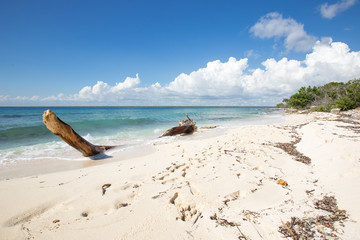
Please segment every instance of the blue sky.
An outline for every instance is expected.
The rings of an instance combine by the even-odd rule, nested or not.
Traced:
[[[200,1],[93,1],[1,0],[0,8],[0,106],[25,105],[35,106],[40,105],[274,105],[290,95],[303,85],[320,85],[330,81],[345,81],[360,77],[360,4],[357,0],[317,1],[304,0]]]

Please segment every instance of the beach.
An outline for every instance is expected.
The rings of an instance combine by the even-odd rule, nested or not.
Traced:
[[[295,239],[301,235],[313,239],[356,239],[360,234],[360,206],[358,202],[360,195],[360,121],[347,116],[329,113],[284,114],[282,123],[262,125],[245,125],[227,129],[222,133],[202,137],[197,133],[167,142],[154,142],[147,153],[124,158],[116,151],[111,155],[112,160],[107,163],[23,177],[9,177],[0,181],[0,239]]]

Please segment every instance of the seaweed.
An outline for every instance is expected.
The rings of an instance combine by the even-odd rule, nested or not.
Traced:
[[[338,210],[337,202],[334,196],[324,196],[323,199],[315,201],[314,204],[315,208],[322,210],[327,212],[327,214],[319,215],[315,217],[307,217],[301,218],[295,217],[291,217],[290,221],[285,222],[287,223],[282,222],[282,226],[279,227],[279,232],[285,237],[290,237],[294,240],[305,239],[312,239],[319,236],[323,239],[338,239],[337,230],[334,223],[341,223],[348,218],[348,216],[345,210]],[[332,231],[330,232],[325,230],[327,229]]]

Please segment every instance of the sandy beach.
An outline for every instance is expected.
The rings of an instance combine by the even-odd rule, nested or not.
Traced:
[[[284,114],[284,124],[245,126],[234,129],[229,129],[223,134],[209,138],[187,137],[171,143],[154,145],[149,154],[123,159],[116,155],[110,163],[88,167],[25,177],[0,180],[0,239],[248,239],[300,239],[304,237],[311,239],[357,239],[360,235],[360,187],[360,121],[332,113]]]

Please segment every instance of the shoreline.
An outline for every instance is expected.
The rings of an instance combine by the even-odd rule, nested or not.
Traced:
[[[154,151],[131,158],[83,168],[0,181],[1,206],[0,231],[4,239],[84,239],[236,239],[240,237],[251,239],[285,239],[286,234],[312,234],[317,237],[352,239],[360,235],[360,208],[357,203],[360,193],[357,185],[360,181],[360,144],[359,121],[328,113],[286,114],[284,123],[268,125],[246,125],[228,130],[224,133],[203,139],[195,135],[188,138],[152,146]],[[309,158],[309,164],[296,160],[299,153]],[[335,220],[321,223],[317,216]],[[301,233],[301,226],[306,225],[311,231]]]
[[[200,139],[205,140],[212,137],[222,135],[229,129],[233,127],[227,123],[222,125],[217,125],[216,129],[205,129],[201,126],[196,133],[190,135],[167,137],[162,140],[158,138],[150,138],[145,141],[143,139],[141,143],[137,144],[122,145],[97,156],[89,157],[84,157],[77,151],[60,140],[57,141],[65,146],[64,150],[68,150],[70,155],[63,160],[61,156],[57,157],[37,157],[37,159],[25,160],[19,160],[6,164],[0,164],[0,180],[17,178],[65,171],[90,167],[110,163],[114,161],[120,161],[146,155],[154,151],[155,151],[153,146],[161,144],[167,144],[176,141],[188,141],[194,139]],[[236,124],[235,128],[247,125],[258,125],[269,124],[282,121],[282,114],[276,115],[268,115],[264,117],[254,118],[243,120]]]
[[[77,156],[76,159],[70,160],[65,160],[54,158],[45,158],[33,160],[29,160],[2,165],[0,167],[0,181],[19,178],[31,177],[37,175],[41,175],[66,171],[86,168],[105,164],[109,164],[114,162],[134,159],[148,155],[156,151],[155,146],[179,141],[204,140],[217,136],[223,135],[220,129],[213,129],[200,132],[194,134],[170,137],[163,138],[163,140],[158,139],[154,139],[147,144],[143,143],[138,145],[126,146],[124,149],[122,145],[118,148],[114,148],[103,153],[92,157],[84,157],[78,152],[67,145],[65,146]]]

